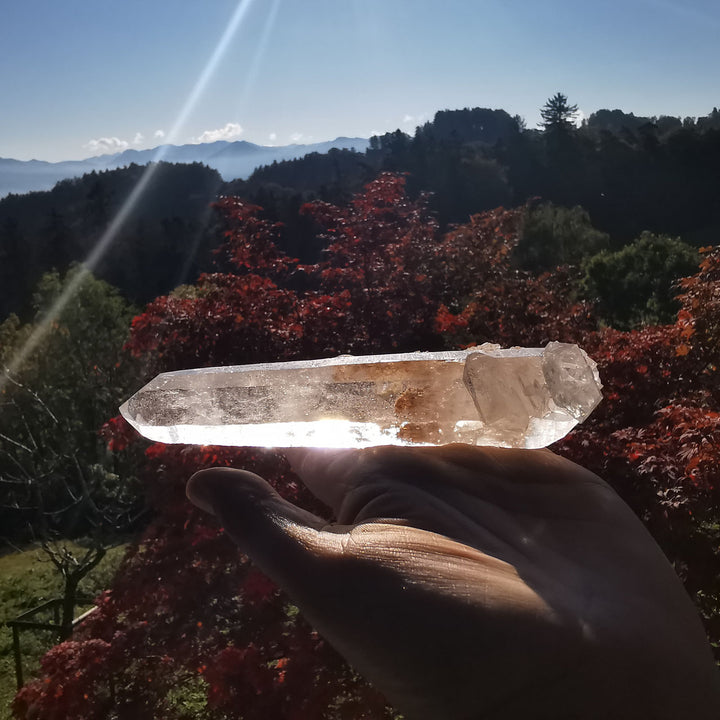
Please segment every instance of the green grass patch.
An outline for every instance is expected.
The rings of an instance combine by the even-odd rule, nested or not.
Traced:
[[[10,554],[0,557],[0,720],[11,719],[10,704],[16,692],[15,670],[12,646],[12,631],[4,623],[48,600],[63,596],[63,579],[40,548]],[[80,592],[93,597],[110,586],[114,574],[126,550],[127,545],[120,545],[109,549],[101,562],[80,584]],[[26,680],[39,668],[40,658],[58,641],[51,631],[22,630],[21,637],[24,676]],[[63,542],[77,555],[83,554],[83,548],[71,542]],[[83,608],[78,608],[76,614],[80,613]],[[47,621],[38,617],[37,621]]]

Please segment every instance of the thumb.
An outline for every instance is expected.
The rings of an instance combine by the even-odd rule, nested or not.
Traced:
[[[250,472],[225,468],[202,471],[191,478],[186,491],[191,502],[216,516],[239,546],[276,584],[285,590],[309,622],[362,674],[377,686],[400,711],[417,719],[470,717],[468,710],[476,701],[476,655],[480,642],[475,608],[471,602],[449,603],[455,587],[465,587],[468,580],[453,576],[444,584],[447,592],[431,593],[425,588],[435,575],[462,565],[462,557],[457,561],[441,557],[435,563],[433,542],[445,541],[461,554],[475,551],[421,530],[379,522],[350,526],[327,526],[323,520],[283,500],[262,478]],[[418,565],[426,570],[413,578],[411,570]],[[463,633],[458,642],[458,628],[477,630]]]
[[[263,478],[249,471],[227,468],[215,468],[197,472],[189,480],[186,490],[187,497],[194,505],[218,518],[224,529],[246,555],[281,586],[294,585],[294,576],[308,570],[315,553],[332,553],[334,543],[322,537],[333,534],[320,532],[328,524],[323,519],[283,499]]]
[[[373,633],[364,632],[356,638],[363,618],[383,616],[367,608],[368,591],[373,588],[378,591],[373,563],[360,562],[347,557],[348,526],[328,526],[322,519],[286,501],[262,478],[248,471],[225,468],[216,468],[198,472],[189,479],[186,491],[188,498],[198,507],[216,516],[228,534],[251,560],[280,587],[284,589],[314,627],[352,662],[357,659],[357,648],[368,642]],[[376,604],[383,593],[370,592],[370,596]],[[361,662],[356,664],[357,669],[364,670]]]

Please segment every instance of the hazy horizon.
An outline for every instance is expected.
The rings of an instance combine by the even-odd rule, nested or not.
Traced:
[[[514,3],[416,0],[354,0],[341,4],[320,0],[298,3],[287,0],[221,0],[208,4],[129,0],[120,6],[79,0],[67,5],[30,0],[5,11],[0,37],[7,62],[0,67],[4,109],[0,146],[0,157],[57,162],[169,144],[243,139],[260,145],[309,144],[340,136],[365,138],[399,128],[410,133],[439,110],[472,107],[500,108],[524,118],[529,128],[538,124],[540,107],[554,92],[564,92],[585,116],[603,107],[643,115],[706,116],[718,103],[715,47],[720,21],[720,5],[709,1],[611,0],[601,6],[554,0],[539,4],[523,0]]]
[[[196,142],[180,143],[182,142],[170,143],[159,142],[147,147],[129,147],[115,151],[90,155],[85,155],[81,157],[66,158],[59,160],[47,160],[37,157],[22,159],[0,155],[0,160],[17,160],[21,162],[28,162],[32,161],[47,162],[55,164],[67,162],[80,162],[99,159],[107,157],[117,157],[128,151],[146,152],[156,150],[162,147],[177,147],[193,145],[211,144],[215,142],[224,142],[228,143],[245,142],[264,148],[270,149],[295,145],[300,147],[331,143],[336,140],[343,139],[355,140],[356,139],[365,140],[370,139],[353,136],[339,135],[333,138],[321,139],[311,142],[290,143],[284,144],[256,143],[246,138],[236,138],[228,140],[223,139],[207,141],[207,143]]]

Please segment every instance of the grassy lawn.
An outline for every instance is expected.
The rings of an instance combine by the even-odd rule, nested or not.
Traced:
[[[9,708],[16,691],[16,685],[12,644],[12,630],[4,625],[9,620],[49,599],[61,596],[63,584],[61,576],[39,548],[0,556],[0,720],[7,720],[11,717]],[[109,550],[99,565],[81,582],[80,592],[92,596],[108,587],[125,551],[126,545],[120,545]],[[23,653],[23,670],[26,681],[38,668],[40,658],[56,641],[51,632],[23,630],[21,634],[21,645]],[[82,554],[82,548],[70,542],[65,542],[77,554]],[[38,616],[37,621],[47,621]]]

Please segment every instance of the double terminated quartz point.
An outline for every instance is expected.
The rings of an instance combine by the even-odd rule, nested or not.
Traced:
[[[601,386],[595,363],[576,345],[552,342],[544,348],[503,348],[488,344],[462,351],[366,356],[344,356],[328,359],[187,370],[161,374],[121,406],[121,413],[143,436],[164,443],[274,447],[365,447],[381,445],[439,445],[458,442],[476,445],[534,448],[543,447],[559,439],[587,417],[601,399]]]

